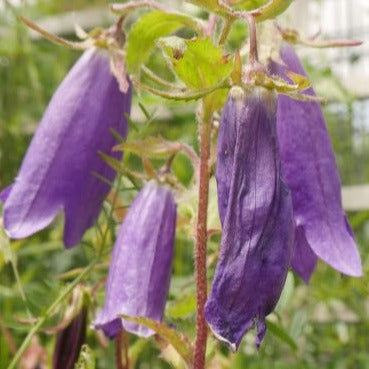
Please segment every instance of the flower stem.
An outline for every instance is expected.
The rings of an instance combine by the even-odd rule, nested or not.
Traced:
[[[256,23],[254,17],[251,15],[247,14],[246,17],[249,27],[250,51],[249,49],[249,63],[252,64],[259,62],[258,57],[257,36],[256,27]]]
[[[207,294],[206,261],[207,235],[207,216],[208,204],[209,182],[209,163],[211,139],[211,124],[212,114],[206,107],[205,99],[203,99],[202,113],[200,116],[200,174],[198,198],[198,207],[196,231],[195,262],[197,297],[196,335],[194,358],[194,369],[205,369],[205,357],[207,338],[207,327],[205,319],[204,310]]]
[[[97,264],[98,260],[96,258],[90,265],[86,267],[84,271],[66,287],[64,289],[60,294],[56,300],[51,304],[42,317],[40,317],[35,325],[31,329],[28,333],[22,344],[13,358],[7,369],[14,369],[16,366],[19,360],[30,343],[33,337],[40,329],[48,318],[54,311],[57,306],[69,295],[77,284],[90,273],[96,264]]]

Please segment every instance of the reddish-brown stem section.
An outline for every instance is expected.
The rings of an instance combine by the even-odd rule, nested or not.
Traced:
[[[128,350],[127,337],[126,333],[123,328],[118,334],[116,337],[115,342],[115,354],[116,368],[119,369],[129,369]],[[124,356],[124,358],[122,354],[122,347],[123,345]]]
[[[246,17],[249,27],[249,38],[250,42],[249,57],[249,63],[252,64],[258,62],[258,56],[257,39],[256,24],[255,20],[253,16],[247,13]]]
[[[205,355],[207,339],[207,327],[205,319],[204,310],[207,294],[206,261],[207,235],[207,215],[208,203],[209,181],[209,167],[211,128],[211,116],[213,115],[206,112],[205,101],[200,119],[200,174],[198,198],[198,207],[196,231],[195,265],[196,273],[197,301],[196,332],[196,337],[194,357],[194,369],[205,369]]]

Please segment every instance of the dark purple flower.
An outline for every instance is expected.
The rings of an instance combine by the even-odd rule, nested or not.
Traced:
[[[294,226],[290,194],[281,177],[279,158],[275,129],[276,117],[274,94],[263,89],[256,89],[251,92],[244,92],[241,88],[237,87],[232,89],[222,115],[218,140],[217,175],[219,209],[223,224],[223,228],[219,258],[210,294],[205,309],[206,318],[212,330],[219,339],[228,343],[233,350],[237,349],[244,334],[256,323],[257,333],[256,344],[258,347],[266,331],[265,318],[274,308],[280,296],[291,260],[293,249]]]
[[[107,336],[114,337],[123,326],[128,331],[144,337],[152,335],[153,331],[137,324],[125,321],[118,317],[119,314],[144,317],[160,321],[163,315],[170,281],[176,222],[176,207],[171,190],[167,187],[162,186],[150,181],[140,192],[133,202],[122,224],[113,250],[107,283],[104,308],[98,315],[94,323],[97,328],[102,328]]]
[[[277,121],[277,131],[280,148],[282,169],[288,185],[291,189],[295,221],[297,226],[296,249],[292,265],[295,270],[304,280],[308,282],[318,257],[342,273],[354,276],[362,275],[361,260],[353,236],[352,232],[342,208],[340,180],[331,144],[320,105],[314,102],[297,101],[281,94],[278,98]],[[302,75],[306,74],[296,54],[290,45],[284,43],[280,52],[281,58],[285,65],[271,62],[271,71],[289,81],[285,73],[288,70]],[[315,96],[313,89],[309,88],[305,93]]]
[[[87,307],[84,305],[78,315],[69,323],[70,324],[57,334],[53,356],[53,369],[73,369],[78,359],[81,348],[85,342],[87,322]]]
[[[125,138],[127,130],[127,123],[124,114],[130,112],[131,100],[131,89],[124,95],[119,89],[117,81],[110,72],[108,52],[94,49],[86,50],[65,78],[53,96],[29,147],[15,182],[4,206],[4,225],[11,238],[21,238],[26,237],[48,226],[59,211],[64,210],[65,216],[64,242],[67,247],[75,246],[81,239],[85,231],[93,224],[99,213],[103,201],[109,190],[110,186],[96,176],[102,176],[111,181],[115,178],[115,173],[97,154],[101,151],[119,158],[121,154],[117,152],[112,153],[111,149],[116,142],[110,130],[114,129]]]

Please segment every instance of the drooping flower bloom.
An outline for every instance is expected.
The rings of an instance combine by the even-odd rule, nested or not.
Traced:
[[[124,320],[118,317],[119,314],[144,317],[160,321],[163,315],[169,286],[173,254],[176,222],[176,207],[172,193],[170,189],[149,181],[139,193],[133,202],[122,224],[113,250],[107,283],[104,307],[97,317],[94,324],[96,328],[101,328],[107,336],[114,337],[122,327],[129,332],[145,337],[152,335],[153,331],[145,327]]]
[[[65,78],[53,96],[29,147],[17,177],[4,206],[4,225],[11,238],[21,238],[26,237],[48,226],[59,211],[64,210],[65,216],[64,242],[67,247],[75,246],[81,239],[84,233],[94,222],[98,215],[103,201],[109,190],[109,185],[101,180],[100,176],[112,181],[116,174],[97,154],[101,151],[118,158],[121,154],[117,152],[112,153],[111,149],[116,143],[110,129],[116,130],[125,138],[127,130],[127,123],[124,114],[130,112],[131,98],[131,90],[124,94],[119,89],[117,81],[110,72],[108,52],[93,48],[84,52]]]
[[[205,309],[206,319],[216,336],[230,345],[233,350],[237,349],[244,334],[256,323],[257,332],[256,345],[259,345],[266,331],[265,317],[273,310],[280,296],[291,260],[293,249],[294,226],[290,194],[281,177],[279,157],[275,131],[276,115],[276,105],[274,95],[263,89],[256,89],[250,92],[234,87],[231,91],[222,115],[218,140],[217,172],[218,200],[223,229],[219,257],[211,290]]]
[[[288,185],[291,189],[295,221],[297,226],[295,252],[292,265],[295,270],[307,283],[313,271],[318,257],[342,273],[359,277],[362,273],[361,260],[354,240],[352,231],[342,208],[339,173],[336,164],[333,151],[320,105],[316,102],[297,101],[281,94],[278,98],[277,119],[277,132],[280,148],[282,169]],[[279,52],[284,65],[271,61],[270,68],[273,74],[277,74],[289,81],[285,73],[288,70],[302,75],[306,74],[296,54],[290,45],[284,44]],[[310,87],[305,93],[315,96],[314,90]]]
[[[80,312],[73,319],[69,324],[69,325],[59,332],[56,338],[55,346],[53,356],[53,369],[73,369],[78,359],[82,346],[85,342],[87,323],[87,307],[83,306]]]

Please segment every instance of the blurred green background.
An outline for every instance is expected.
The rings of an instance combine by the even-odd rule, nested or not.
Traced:
[[[253,332],[247,335],[236,355],[211,339],[209,343],[209,368],[248,368],[333,368],[338,369],[369,368],[369,297],[368,293],[369,243],[369,205],[366,211],[350,211],[349,216],[359,245],[365,273],[361,279],[345,277],[320,262],[308,287],[290,272],[282,298],[275,313],[270,318],[270,327],[259,353],[255,349]],[[12,183],[32,135],[53,92],[80,53],[69,50],[40,39],[32,39],[24,26],[16,20],[18,11],[35,21],[77,10],[94,10],[93,14],[99,14],[100,7],[106,7],[107,1],[67,0],[42,0],[12,5],[7,0],[0,3],[0,189]],[[40,316],[55,298],[67,279],[60,278],[61,274],[86,265],[92,253],[88,246],[78,247],[70,251],[64,251],[61,242],[62,222],[60,218],[52,227],[26,240],[12,243],[21,284],[26,296],[26,304],[22,299],[12,266],[0,255],[0,369],[5,369],[30,327],[30,323],[25,321],[31,316]],[[369,184],[369,101],[364,95],[357,99],[333,72],[329,64],[317,67],[309,58],[309,51],[305,52],[305,65],[318,92],[329,100],[324,109],[342,179],[343,185]],[[180,233],[177,238],[173,280],[166,315],[166,321],[179,327],[193,337],[194,309],[195,305],[193,279],[192,238]],[[169,103],[165,111],[159,109],[164,101],[145,95],[134,97],[134,117],[142,121],[144,116],[138,107],[139,102],[157,117],[150,125],[150,133],[159,133],[166,138],[184,141],[197,147],[197,130],[195,120],[195,105]],[[154,340],[141,342],[130,335],[132,360],[137,359],[136,368],[170,368],[169,364],[157,356],[160,352]],[[98,336],[89,328],[87,342],[95,352],[97,369],[114,368],[114,345]],[[41,332],[33,343],[33,355],[40,350],[40,362],[47,362],[46,366],[32,366],[30,359],[24,360],[22,368],[40,368],[49,367],[55,337]],[[175,173],[184,184],[188,184],[192,174],[191,166],[184,157],[179,156],[174,163]],[[234,49],[245,39],[245,28],[236,25],[229,47]],[[106,272],[106,266],[90,276],[87,283],[91,286],[97,285]],[[61,310],[48,321],[47,326],[55,325],[60,319]],[[209,244],[210,253],[216,250],[218,241],[215,237]],[[74,31],[70,27],[62,36],[75,38]],[[97,301],[101,304],[104,291],[101,287],[97,293]],[[109,22],[109,17],[104,13],[101,26]],[[362,56],[358,55],[346,63],[356,63]],[[134,166],[140,164],[134,157],[128,158]],[[97,306],[91,310],[91,319]],[[155,55],[150,62],[156,63]]]

